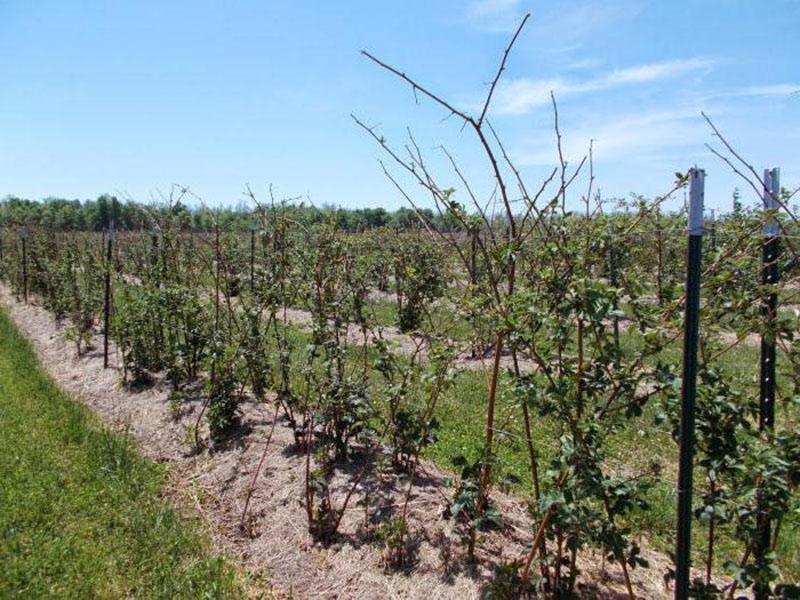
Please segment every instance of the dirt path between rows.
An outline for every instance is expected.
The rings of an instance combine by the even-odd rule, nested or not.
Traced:
[[[112,343],[112,368],[103,369],[102,352],[94,350],[78,358],[73,344],[64,338],[64,330],[43,307],[18,303],[5,287],[0,287],[0,300],[20,330],[31,340],[44,367],[62,388],[86,404],[112,429],[129,432],[147,457],[169,465],[170,478],[165,493],[180,509],[191,507],[202,516],[213,542],[245,570],[266,580],[277,597],[308,598],[421,598],[428,600],[450,598],[480,598],[489,588],[494,568],[524,556],[533,525],[524,498],[495,492],[492,498],[505,517],[502,529],[480,534],[476,564],[466,561],[465,546],[451,520],[443,518],[448,499],[452,497],[451,474],[425,462],[416,476],[410,498],[409,526],[414,549],[412,563],[402,572],[385,570],[382,552],[374,534],[378,513],[383,519],[399,509],[408,488],[408,479],[389,473],[371,470],[363,477],[342,522],[341,533],[328,547],[314,542],[308,532],[302,499],[304,486],[304,455],[295,451],[293,431],[281,418],[273,424],[274,408],[263,403],[244,402],[240,429],[223,448],[193,454],[191,430],[200,408],[199,394],[191,395],[178,407],[169,405],[169,388],[162,380],[143,390],[133,391],[122,385],[118,355]],[[578,585],[581,598],[626,598],[619,567],[587,552],[578,560],[583,572]],[[649,599],[671,598],[661,579],[670,562],[661,554],[645,551],[652,568],[632,571],[637,596]],[[274,424],[274,432],[252,498],[245,532],[240,531],[239,522],[247,492]],[[333,486],[338,504],[359,467],[341,467]],[[99,335],[93,345],[103,347]]]

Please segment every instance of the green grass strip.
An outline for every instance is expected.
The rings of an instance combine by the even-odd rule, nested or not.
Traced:
[[[211,552],[199,532],[199,524],[182,518],[158,496],[165,479],[164,468],[139,456],[130,438],[104,430],[86,408],[60,391],[41,368],[29,343],[16,331],[5,311],[0,309],[0,598],[235,598],[244,596],[242,579],[228,562]]]

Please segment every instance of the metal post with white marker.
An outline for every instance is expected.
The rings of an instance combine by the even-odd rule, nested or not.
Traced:
[[[705,173],[702,169],[692,168],[689,173],[688,240],[686,290],[684,329],[683,364],[679,439],[680,449],[677,496],[678,504],[675,596],[675,600],[686,600],[689,596],[690,568],[694,441],[698,335],[699,323],[700,278],[703,226],[704,185]]]
[[[778,261],[780,249],[780,231],[778,222],[774,213],[778,207],[777,197],[780,192],[780,171],[776,168],[764,172],[765,189],[763,199],[765,209],[773,212],[763,227],[764,241],[762,248],[762,284],[766,286],[775,286],[779,281]],[[774,425],[775,375],[775,336],[771,333],[766,336],[762,335],[761,344],[760,411],[759,427],[761,431],[771,429]],[[773,287],[766,296],[762,310],[765,317],[770,322],[775,319],[777,307],[777,294]]]
[[[762,308],[762,313],[766,322],[765,327],[766,334],[762,334],[760,348],[760,388],[759,431],[770,432],[774,427],[776,382],[775,377],[776,353],[776,340],[773,326],[777,312],[777,293],[775,288],[780,278],[778,263],[780,251],[780,229],[776,214],[779,205],[777,199],[780,192],[780,169],[764,170],[763,204],[766,211],[770,211],[763,229],[764,241],[762,248],[762,285],[769,286]],[[770,549],[771,541],[771,522],[764,512],[759,509],[758,522],[758,531],[755,552],[757,562],[762,562]],[[768,584],[755,585],[755,596],[757,600],[769,598],[770,592]]]

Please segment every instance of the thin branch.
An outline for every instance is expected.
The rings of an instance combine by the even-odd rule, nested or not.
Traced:
[[[365,50],[362,50],[361,53],[381,67],[401,78],[409,84],[414,92],[418,91],[443,107],[451,113],[458,116],[465,121],[470,122],[474,122],[473,118],[461,111],[455,108],[449,103],[416,82],[410,78],[404,73],[385,63]]]
[[[498,70],[492,82],[481,112],[480,116],[477,121],[478,126],[481,126],[484,120],[490,104],[494,91],[501,76],[505,69],[505,67],[509,54],[519,35],[531,15],[527,13],[522,20],[510,42],[505,50]]]

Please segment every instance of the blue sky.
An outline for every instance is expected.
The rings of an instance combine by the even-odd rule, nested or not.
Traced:
[[[566,155],[574,165],[594,138],[596,182],[604,196],[655,195],[669,188],[675,171],[697,164],[707,170],[707,206],[728,209],[735,176],[702,145],[713,140],[699,113],[704,110],[757,168],[781,166],[784,186],[800,185],[800,75],[800,1],[672,1],[618,0],[595,1],[481,0],[309,2],[305,1],[104,1],[0,0],[0,194],[89,198],[108,191],[147,201],[176,183],[188,185],[209,205],[239,203],[247,183],[262,197],[271,183],[279,196],[303,195],[318,203],[396,208],[406,203],[380,171],[378,148],[349,118],[351,112],[380,129],[390,143],[404,144],[407,125],[444,183],[460,188],[437,147],[444,144],[455,156],[479,193],[489,195],[493,184],[473,136],[429,102],[416,103],[409,89],[359,55],[363,47],[403,70],[465,110],[478,106],[513,27],[526,10],[532,13],[495,97],[491,119],[532,188],[556,163],[549,90],[556,92]],[[586,182],[581,181],[569,200],[575,207]],[[425,204],[424,196],[412,187],[413,196]]]

